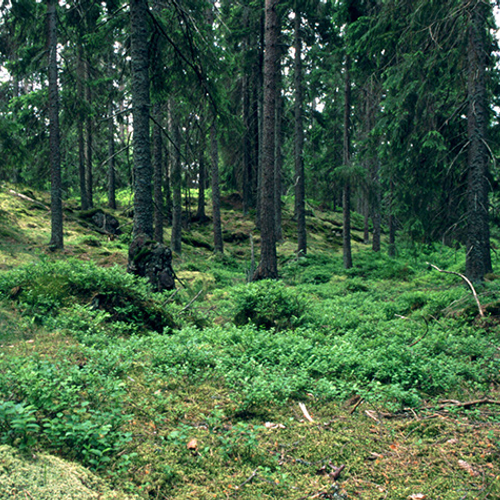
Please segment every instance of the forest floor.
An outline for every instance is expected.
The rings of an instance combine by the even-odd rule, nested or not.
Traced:
[[[463,270],[465,252],[438,245],[418,245],[400,241],[396,258],[373,254],[362,242],[361,217],[354,215],[353,270],[342,269],[341,216],[310,205],[308,215],[309,254],[297,261],[291,203],[284,206],[284,239],[278,248],[280,281],[247,284],[247,276],[252,266],[251,233],[256,250],[260,239],[251,218],[238,211],[238,196],[224,196],[223,215],[225,256],[211,254],[211,224],[191,224],[184,234],[182,256],[174,255],[174,268],[180,280],[178,291],[151,294],[146,284],[125,274],[131,224],[125,210],[114,211],[125,233],[111,240],[80,215],[75,201],[65,204],[65,251],[51,253],[47,248],[50,218],[47,195],[6,185],[0,188],[0,435],[0,499],[89,499],[93,498],[206,499],[356,499],[463,500],[500,498],[500,276],[493,274],[477,290],[486,317],[481,318],[471,294],[460,278],[430,269],[427,262],[456,273]]]

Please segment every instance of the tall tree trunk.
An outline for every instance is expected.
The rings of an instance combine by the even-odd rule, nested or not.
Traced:
[[[115,135],[114,112],[114,108],[113,101],[110,99],[108,106],[108,176],[108,207],[112,209],[116,209],[116,186],[115,163]]]
[[[80,109],[78,119],[78,146],[79,168],[80,193],[81,203],[81,210],[88,210],[89,208],[86,179],[85,150],[84,128],[85,121],[82,108]],[[81,42],[79,40],[77,50],[77,66],[76,70],[77,80],[77,94],[78,102],[80,107],[84,105],[85,101],[84,83],[85,79],[85,71],[83,49]]]
[[[284,97],[282,94],[283,81],[281,69],[281,59],[280,57],[278,77],[279,83],[277,92],[276,115],[275,158],[275,221],[276,239],[279,243],[283,239],[282,228],[282,175],[284,159],[282,150],[284,141],[283,126]]]
[[[258,45],[260,49],[254,76],[254,95],[255,101],[254,103],[256,120],[255,125],[255,154],[256,154],[254,166],[254,193],[256,193],[256,226],[260,230],[262,206],[262,191],[264,160],[264,137],[265,106],[264,102],[265,98],[265,93],[264,84],[265,78],[264,73],[266,44],[265,40],[266,22],[264,10],[260,18],[260,41]]]
[[[372,242],[372,251],[376,252],[380,252],[381,246],[381,192],[379,168],[379,162],[378,158],[374,158],[372,174],[372,182],[374,191],[372,205],[372,221],[373,225]]]
[[[217,253],[223,253],[223,244],[221,222],[220,191],[218,161],[218,152],[217,133],[215,121],[213,122],[210,129],[211,147],[211,160],[212,194],[213,225],[214,245],[214,251]]]
[[[49,90],[49,130],[51,177],[51,239],[49,245],[52,248],[63,249],[63,222],[62,199],[61,176],[60,134],[59,125],[59,106],[58,83],[57,52],[57,15],[56,10],[57,4],[57,0],[48,0],[47,6],[48,28],[48,68]]]
[[[350,213],[351,207],[351,182],[347,174],[343,190],[343,261],[345,269],[350,269],[352,265],[351,238],[351,217]],[[350,150],[351,120],[350,116],[351,112],[351,93],[350,70],[350,58],[347,54],[346,58],[345,69],[344,108],[344,121],[343,144],[343,162],[346,167],[350,167]]]
[[[204,222],[208,220],[205,211],[205,191],[207,179],[205,160],[206,139],[205,130],[205,120],[202,120],[199,132],[200,138],[198,148],[199,164],[198,187],[198,198],[196,218],[199,222]]]
[[[254,206],[252,188],[252,136],[251,127],[252,123],[251,108],[251,93],[250,76],[248,67],[244,64],[243,68],[242,85],[242,114],[244,130],[243,131],[243,158],[242,187],[243,209],[244,215],[247,215],[250,209]],[[244,28],[248,30],[249,24],[249,18],[250,10],[248,6],[244,6],[243,23]],[[249,35],[247,34],[243,41],[243,50],[245,54],[250,50]]]
[[[151,239],[154,237],[153,228],[152,170],[149,125],[149,113],[150,105],[149,82],[148,31],[148,7],[147,0],[130,0],[131,36],[132,82],[133,131],[134,183],[134,225],[133,230],[134,238],[143,235]]]
[[[394,213],[394,185],[391,177],[390,183],[389,200],[388,199],[389,211],[389,236],[388,255],[391,257],[395,257],[396,253],[395,236],[396,238],[396,223]]]
[[[261,229],[261,252],[260,261],[253,278],[257,279],[278,278],[275,232],[274,171],[275,160],[274,156],[275,150],[275,120],[278,49],[277,45],[279,32],[277,14],[276,9],[280,0],[265,0],[265,44],[264,77],[263,134],[262,157],[262,177],[260,213]]]
[[[294,64],[295,90],[295,128],[294,147],[295,169],[295,214],[297,221],[298,247],[297,248],[298,255],[305,255],[307,252],[307,237],[305,215],[305,188],[304,169],[303,154],[304,144],[303,111],[302,76],[302,50],[301,27],[301,15],[300,11],[296,9],[295,13],[294,30],[295,59]]]
[[[116,183],[115,160],[115,123],[114,116],[115,108],[114,101],[115,97],[113,76],[114,76],[114,49],[112,45],[108,50],[107,59],[108,66],[107,69],[107,73],[110,80],[108,86],[108,130],[108,139],[108,173],[107,177],[108,197],[108,207],[112,209],[116,209]]]
[[[163,207],[163,148],[161,120],[161,106],[157,102],[153,107],[154,122],[153,129],[153,157],[154,213],[154,234],[155,240],[159,243],[163,243],[163,226],[164,222]]]
[[[173,197],[172,231],[171,238],[171,246],[173,250],[180,255],[182,250],[181,244],[182,230],[182,204],[181,181],[181,138],[178,112],[172,104],[171,107],[171,115],[172,137],[173,144],[172,153],[172,162],[171,181]]]
[[[85,148],[86,176],[86,185],[89,208],[93,208],[93,128],[91,108],[92,108],[92,97],[90,85],[91,74],[90,71],[90,63],[87,56],[84,66],[85,68],[85,77],[86,81],[85,90],[85,99],[87,107],[87,116],[85,122],[86,133]]]
[[[487,141],[488,108],[485,78],[488,50],[486,39],[487,33],[487,19],[489,7],[483,0],[474,0],[467,3],[469,7],[468,58],[468,138],[469,142],[468,153],[467,219],[467,235],[466,274],[472,281],[480,281],[484,280],[484,275],[492,271],[490,248],[490,235],[488,215],[488,185],[487,181],[488,159]]]
[[[172,200],[171,185],[171,181],[172,161],[173,155],[170,147],[164,145],[163,151],[166,158],[165,164],[164,187],[163,191],[165,196],[165,217],[167,226],[172,226],[172,213],[173,207]],[[172,136],[171,134],[172,130],[170,122],[170,118],[168,118],[169,126],[168,124],[169,134],[171,138]],[[171,117],[170,116],[169,111],[167,111],[167,116]],[[168,101],[167,104],[168,107]]]

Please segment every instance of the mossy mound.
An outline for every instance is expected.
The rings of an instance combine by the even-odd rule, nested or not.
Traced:
[[[111,490],[102,480],[80,465],[46,454],[25,455],[6,445],[1,445],[0,450],[0,500],[11,500],[15,498],[29,498],[35,500],[88,500],[92,499],[109,500],[113,499],[124,500],[136,498],[119,491]]]

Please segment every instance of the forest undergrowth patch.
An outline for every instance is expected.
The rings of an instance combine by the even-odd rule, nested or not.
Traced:
[[[416,252],[403,249],[396,260],[364,250],[355,253],[355,267],[345,273],[339,256],[319,250],[301,259],[280,253],[281,281],[245,284],[249,261],[239,259],[233,250],[218,258],[199,246],[173,263],[183,283],[178,291],[153,295],[145,282],[127,275],[122,267],[100,267],[91,262],[107,244],[104,235],[79,233],[74,247],[85,247],[85,258],[69,260],[67,254],[33,256],[33,262],[0,273],[0,436],[2,443],[20,449],[19,459],[29,468],[31,456],[47,452],[80,463],[97,473],[110,486],[147,499],[264,498],[458,499],[500,497],[500,403],[499,329],[496,304],[500,302],[500,284],[493,274],[477,291],[487,313],[485,319],[478,318],[477,306],[460,278],[428,270],[427,261],[459,273],[463,263],[454,250],[439,246]],[[8,462],[0,456],[0,485],[9,471]],[[119,255],[126,242],[113,242]],[[74,498],[93,498],[90,493],[75,494]],[[35,498],[45,498],[33,490],[26,490]]]

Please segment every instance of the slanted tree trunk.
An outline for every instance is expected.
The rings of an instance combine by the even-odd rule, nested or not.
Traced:
[[[490,248],[490,235],[488,215],[488,185],[487,181],[488,159],[487,140],[488,108],[485,77],[485,73],[488,51],[486,39],[487,33],[487,17],[489,13],[489,4],[481,0],[474,0],[467,3],[469,7],[468,58],[468,138],[469,142],[468,153],[467,219],[466,268],[467,277],[472,281],[480,281],[484,280],[484,275],[492,271]]]
[[[350,213],[351,207],[351,183],[348,175],[346,177],[343,189],[343,258],[344,268],[349,270],[352,266],[351,239],[351,217]],[[350,57],[346,56],[345,70],[344,107],[344,121],[343,144],[343,162],[347,168],[350,164],[350,149],[351,121],[350,117],[351,111],[351,93],[350,70]]]
[[[63,222],[62,199],[61,174],[60,136],[59,121],[59,106],[58,83],[57,52],[57,15],[56,10],[57,4],[57,0],[48,0],[47,6],[48,28],[48,69],[49,91],[49,131],[50,153],[51,177],[51,239],[49,244],[50,248],[63,249]]]
[[[149,86],[148,26],[148,9],[147,0],[130,0],[131,36],[132,82],[133,128],[134,187],[134,219],[133,236],[145,235],[153,240],[153,209],[152,186],[152,173],[150,139],[149,122],[150,101]]]
[[[163,146],[161,124],[161,107],[157,102],[153,107],[154,122],[153,129],[153,157],[154,201],[154,234],[155,240],[159,243],[163,243],[163,223],[164,225],[163,204]]]
[[[275,231],[275,200],[274,195],[275,191],[274,180],[275,158],[275,123],[278,49],[277,45],[279,32],[277,14],[276,9],[280,0],[265,0],[265,45],[264,78],[263,130],[262,163],[261,201],[260,205],[261,251],[260,262],[254,274],[253,280],[278,278]]]
[[[298,255],[305,255],[307,252],[307,237],[305,217],[305,190],[304,167],[303,157],[304,141],[303,116],[302,75],[302,50],[301,27],[301,15],[300,11],[296,9],[295,13],[294,28],[294,35],[295,57],[294,66],[295,88],[295,130],[294,147],[295,169],[295,214],[297,222],[298,248],[297,249]]]
[[[214,121],[211,126],[210,130],[211,146],[211,160],[212,194],[213,225],[214,245],[214,251],[217,253],[223,253],[223,244],[221,222],[220,191],[218,161],[218,149],[216,125]]]

